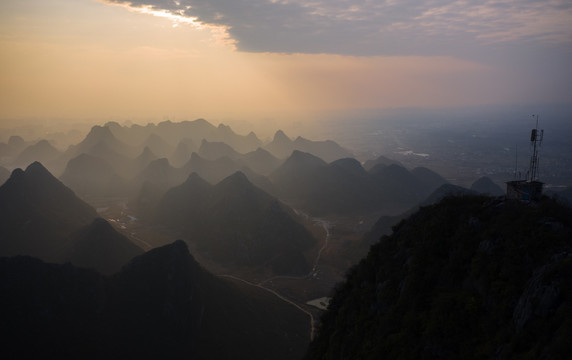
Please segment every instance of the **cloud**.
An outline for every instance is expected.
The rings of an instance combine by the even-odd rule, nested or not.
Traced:
[[[469,1],[429,0],[425,1],[407,0],[103,0],[110,3],[167,12],[173,15],[195,19],[200,23],[225,29],[239,51],[250,52],[305,53],[325,53],[347,55],[459,55],[470,49],[499,44],[534,44],[539,43],[571,46],[572,40],[572,3],[568,0],[473,0]]]

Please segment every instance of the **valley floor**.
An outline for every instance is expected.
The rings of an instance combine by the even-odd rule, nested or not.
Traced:
[[[370,219],[314,218],[298,211],[300,218],[318,241],[314,247],[306,252],[305,256],[312,267],[310,273],[300,276],[275,276],[266,268],[236,267],[226,267],[213,261],[198,250],[192,241],[188,242],[193,257],[207,270],[223,278],[246,285],[263,289],[307,314],[309,318],[310,338],[312,338],[324,306],[314,306],[307,304],[318,299],[331,297],[335,285],[344,280],[345,271],[366,254],[357,246],[364,233],[371,227],[374,216]],[[146,251],[171,243],[179,238],[177,234],[168,233],[166,229],[150,225],[139,217],[137,213],[120,201],[115,203],[109,202],[98,208],[99,214],[110,222],[119,231]]]

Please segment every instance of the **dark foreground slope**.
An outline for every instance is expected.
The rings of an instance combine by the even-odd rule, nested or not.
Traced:
[[[568,357],[572,349],[572,232],[572,211],[547,198],[537,204],[527,204],[480,196],[448,197],[438,204],[426,207],[398,225],[392,235],[383,237],[380,242],[372,246],[367,257],[349,271],[346,282],[339,286],[327,312],[323,316],[321,328],[307,355],[307,359],[379,359],[383,358],[400,359],[522,359],[555,359]]]
[[[135,258],[116,275],[105,277],[94,271],[66,265],[47,264],[30,257],[0,258],[0,310],[3,332],[3,355],[7,358],[92,358],[103,359],[120,358],[143,359],[176,358],[205,359],[290,359],[301,358],[307,346],[309,335],[309,318],[297,309],[267,293],[256,292],[251,289],[247,293],[230,282],[215,277],[200,267],[189,253],[184,242],[178,241],[170,245],[155,249]]]

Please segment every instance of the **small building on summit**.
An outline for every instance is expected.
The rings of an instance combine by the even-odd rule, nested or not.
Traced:
[[[539,201],[542,195],[543,183],[538,181],[518,180],[508,181],[507,184],[506,199],[518,200],[533,201]]]

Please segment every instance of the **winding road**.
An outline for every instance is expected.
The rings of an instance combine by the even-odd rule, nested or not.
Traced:
[[[303,312],[307,314],[310,318],[311,324],[310,337],[310,341],[312,341],[314,337],[315,329],[315,322],[314,317],[312,313],[303,308],[294,302],[286,298],[280,294],[273,290],[265,287],[259,284],[255,284],[243,279],[236,277],[237,276],[222,274],[224,275],[217,275],[220,277],[228,278],[243,282],[249,285],[263,289],[273,294],[277,297],[286,302],[294,306]]]
[[[262,284],[277,279],[294,279],[298,280],[311,278],[317,271],[322,252],[327,248],[331,234],[330,231],[332,224],[327,220],[316,218],[312,218],[313,222],[320,224],[326,232],[326,236],[323,244],[319,250],[315,260],[314,261],[312,269],[307,275],[301,276],[275,276],[267,279],[257,284],[248,281],[229,274],[220,274],[217,276],[240,281],[249,285],[263,289],[273,294],[280,299],[294,306],[306,314],[310,317],[310,342],[314,339],[316,329],[315,326],[315,320],[313,314],[299,305],[283,296],[274,290],[266,287]],[[306,214],[305,216],[309,218]]]

